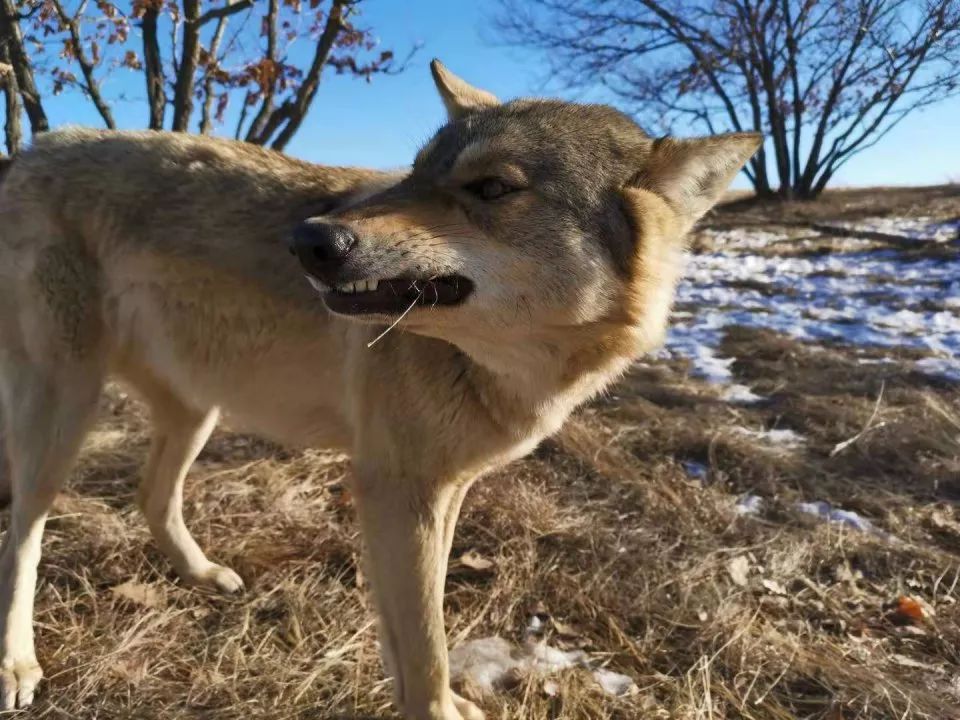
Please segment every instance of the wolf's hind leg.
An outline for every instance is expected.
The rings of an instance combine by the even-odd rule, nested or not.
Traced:
[[[9,347],[0,359],[0,386],[4,409],[7,460],[9,467],[11,498],[10,524],[0,550],[0,700],[5,710],[31,705],[42,672],[35,655],[32,621],[34,599],[43,530],[49,509],[71,467],[96,408],[103,381],[102,370],[90,364],[66,362],[37,368],[24,357],[16,357]]]
[[[215,427],[219,414],[217,408],[201,411],[189,407],[172,393],[154,382],[144,389],[151,408],[154,434],[151,450],[138,491],[138,503],[157,543],[180,577],[188,584],[204,586],[223,592],[232,593],[243,589],[243,581],[232,569],[210,562],[187,528],[182,514],[183,488],[187,473]]]

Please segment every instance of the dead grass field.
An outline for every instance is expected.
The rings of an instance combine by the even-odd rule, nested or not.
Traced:
[[[452,562],[445,609],[451,645],[494,634],[521,644],[533,613],[546,621],[545,641],[558,648],[582,647],[596,664],[630,676],[639,689],[625,698],[606,695],[583,668],[562,671],[545,693],[544,677],[526,676],[480,701],[491,718],[513,719],[888,718],[946,720],[960,715],[960,386],[912,372],[903,363],[861,364],[872,349],[802,343],[771,331],[734,328],[725,336],[723,350],[736,358],[734,375],[768,400],[742,407],[719,400],[717,388],[689,377],[683,362],[644,362],[527,459],[479,484],[469,497],[455,542],[454,559],[471,552],[491,563]],[[100,423],[48,523],[36,608],[38,656],[47,674],[37,705],[24,718],[392,718],[389,681],[382,680],[372,612],[366,599],[346,459],[316,451],[288,451],[249,437],[218,430],[194,468],[186,492],[187,522],[211,558],[237,569],[248,585],[244,596],[222,598],[179,586],[132,505],[137,475],[150,439],[142,407],[116,387],[103,401]],[[884,537],[817,520],[795,509],[796,502],[818,500],[857,512],[893,537]],[[785,211],[742,207],[721,211],[713,222],[771,223]],[[731,430],[735,427],[794,430],[805,441],[786,447]],[[887,196],[886,205],[916,207],[923,195],[900,190]],[[764,498],[759,514],[739,514],[736,500],[748,493]],[[944,210],[960,217],[960,201],[945,190],[931,201],[958,203]],[[684,462],[706,465],[706,478],[692,477]],[[860,438],[831,456],[832,449],[866,429]],[[884,202],[872,197],[870,214]]]

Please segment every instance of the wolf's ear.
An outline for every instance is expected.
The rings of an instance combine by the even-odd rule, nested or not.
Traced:
[[[681,139],[666,137],[654,141],[643,167],[631,184],[650,190],[667,200],[680,217],[685,227],[689,227],[716,203],[735,176],[760,146],[763,138],[759,133],[734,133],[701,138]]]
[[[437,88],[448,113],[448,117],[453,120],[483,108],[499,105],[500,101],[492,94],[471,85],[452,73],[439,61],[435,59],[431,63],[431,71]]]

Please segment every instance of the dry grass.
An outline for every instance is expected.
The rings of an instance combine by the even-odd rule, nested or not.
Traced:
[[[827,190],[815,201],[788,203],[775,200],[757,202],[750,193],[730,195],[727,202],[713,213],[712,220],[718,224],[739,227],[761,223],[777,222],[790,224],[800,222],[850,220],[864,217],[889,216],[911,217],[922,216],[946,220],[960,217],[960,182],[942,185],[922,187],[889,187],[843,188]]]
[[[446,606],[450,643],[493,634],[521,641],[532,611],[545,612],[575,631],[550,643],[583,646],[597,662],[634,678],[640,691],[627,699],[605,696],[583,669],[559,675],[559,693],[549,697],[533,677],[482,701],[491,719],[752,718],[895,718],[940,720],[960,717],[960,390],[908,372],[898,364],[859,365],[868,352],[804,344],[770,333],[736,329],[724,340],[738,378],[770,398],[765,404],[739,408],[717,400],[717,389],[688,378],[682,363],[640,365],[606,397],[593,403],[529,458],[480,484],[468,499],[453,554],[474,551],[495,563],[487,572],[455,567],[448,580]],[[137,473],[149,440],[141,406],[113,387],[71,484],[57,502],[46,536],[36,610],[38,654],[48,678],[31,716],[41,718],[392,718],[389,682],[382,680],[372,616],[358,564],[359,540],[350,502],[346,460],[320,452],[290,452],[245,436],[217,432],[195,467],[186,492],[187,521],[212,558],[236,568],[249,587],[241,598],[213,596],[179,586],[132,505]],[[813,520],[793,509],[797,500],[824,500],[857,512],[896,537],[896,542]],[[807,441],[789,450],[731,431],[734,427],[794,429]],[[911,621],[890,608],[903,595],[925,605],[924,618]],[[746,492],[766,499],[760,515],[738,516],[734,501]],[[884,388],[873,426],[858,441],[831,457],[833,447],[863,431]],[[690,478],[681,463],[693,460],[710,468],[705,482]],[[745,584],[731,566],[747,569]]]

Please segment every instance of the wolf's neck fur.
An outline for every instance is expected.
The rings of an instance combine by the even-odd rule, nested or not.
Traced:
[[[495,341],[477,338],[456,343],[465,354],[467,377],[478,401],[484,406],[493,421],[507,432],[518,437],[537,435],[541,437],[556,431],[577,406],[602,390],[624,372],[638,348],[635,330],[631,327],[597,323],[566,331],[563,342],[558,344],[556,334],[547,339],[525,337],[513,343],[502,338]]]

